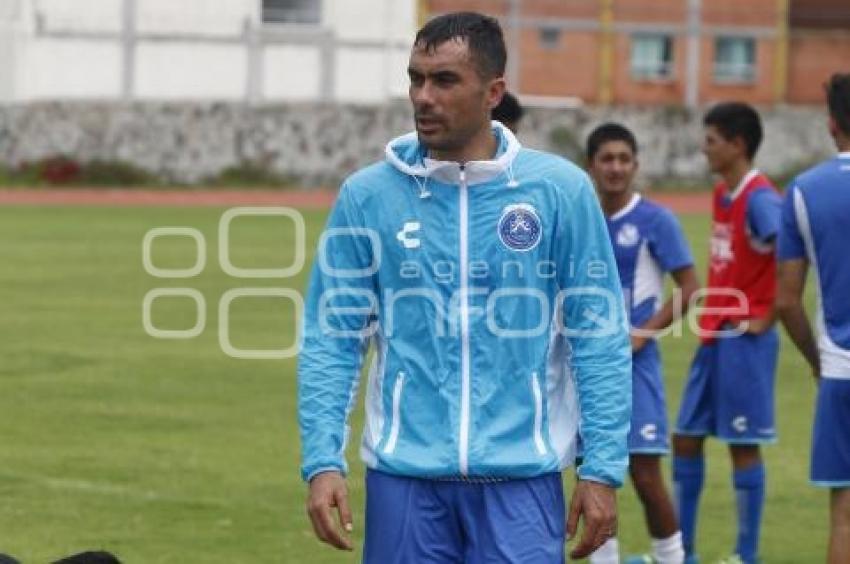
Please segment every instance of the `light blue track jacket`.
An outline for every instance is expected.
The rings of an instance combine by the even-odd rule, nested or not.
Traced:
[[[305,307],[298,375],[299,410],[304,480],[326,470],[348,471],[344,455],[364,354],[371,341],[375,351],[365,390],[366,416],[360,452],[366,466],[393,474],[426,478],[484,477],[523,478],[564,469],[573,463],[579,424],[584,438],[584,461],[578,472],[582,478],[620,486],[627,466],[626,440],[631,412],[631,353],[619,280],[607,230],[588,176],[563,158],[523,148],[505,127],[492,123],[500,145],[495,160],[459,163],[429,160],[413,132],[389,143],[385,161],[362,169],[345,181],[318,246]]]

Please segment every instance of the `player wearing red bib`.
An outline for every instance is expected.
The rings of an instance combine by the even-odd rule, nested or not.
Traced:
[[[775,272],[774,242],[779,228],[781,199],[769,180],[753,167],[753,160],[762,139],[761,121],[755,110],[743,103],[724,103],[713,108],[704,118],[705,132],[704,149],[711,171],[722,178],[714,190],[707,296],[700,319],[701,342],[691,366],[674,434],[673,474],[681,529],[688,562],[697,562],[694,551],[698,503],[704,479],[703,445],[706,436],[713,435],[728,444],[733,465],[733,480],[738,510],[738,531],[735,555],[728,561],[751,563],[758,560],[758,542],[765,487],[765,471],[758,445],[775,441],[774,412],[774,379],[778,350],[778,337],[774,326]]]

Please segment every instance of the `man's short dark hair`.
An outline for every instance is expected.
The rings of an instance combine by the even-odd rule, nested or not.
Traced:
[[[502,29],[496,19],[485,15],[473,12],[456,12],[438,16],[431,20],[417,32],[414,45],[430,52],[449,40],[460,40],[466,43],[481,76],[488,78],[503,77],[505,70],[507,55]]]
[[[524,114],[524,110],[516,97],[509,92],[505,92],[500,102],[491,112],[491,119],[504,123],[515,123],[519,121]]]
[[[599,126],[592,131],[587,140],[586,153],[588,161],[592,161],[595,156],[601,148],[603,144],[614,141],[620,141],[626,143],[636,156],[638,152],[637,141],[631,130],[621,124],[612,122],[608,122]]]
[[[840,130],[844,134],[850,136],[850,74],[843,74],[837,73],[832,75],[829,81],[825,86],[827,101],[829,112]]]
[[[744,141],[748,158],[753,160],[763,139],[763,130],[759,115],[753,107],[743,102],[726,102],[715,105],[705,116],[703,122],[706,127],[711,126],[715,127],[726,140],[730,141],[739,137]]]

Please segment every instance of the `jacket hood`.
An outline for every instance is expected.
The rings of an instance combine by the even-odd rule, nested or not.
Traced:
[[[386,146],[385,153],[387,161],[401,172],[413,177],[423,191],[424,182],[432,178],[437,181],[452,184],[459,182],[460,163],[452,161],[442,161],[428,158],[426,149],[419,141],[417,133],[414,131],[391,140]],[[515,186],[516,182],[513,178],[512,163],[522,147],[512,132],[498,121],[491,121],[491,127],[499,142],[496,156],[493,160],[471,161],[464,164],[468,185],[483,183],[503,174],[508,176],[510,186]]]

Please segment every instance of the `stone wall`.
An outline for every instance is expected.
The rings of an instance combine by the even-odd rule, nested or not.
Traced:
[[[400,102],[380,107],[297,104],[253,107],[221,103],[169,103],[123,104],[93,103],[47,103],[0,107],[0,163],[11,166],[60,153],[82,161],[97,159],[127,161],[156,173],[173,182],[201,183],[225,168],[246,161],[261,164],[303,186],[334,185],[356,168],[382,157],[387,139],[412,129],[408,104]],[[644,183],[703,184],[708,176],[701,151],[701,116],[676,107],[646,108],[587,107],[569,110],[531,108],[522,124],[519,137],[527,146],[559,152],[580,160],[583,141],[595,125],[608,120],[621,121],[634,129],[641,145],[641,163]],[[756,163],[768,174],[783,176],[833,152],[823,108],[781,107],[762,111],[767,136]]]

